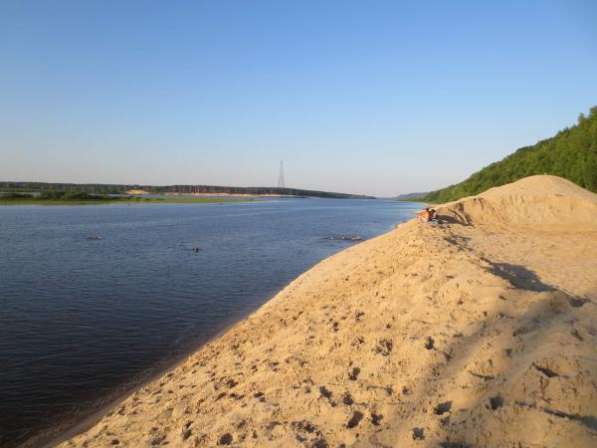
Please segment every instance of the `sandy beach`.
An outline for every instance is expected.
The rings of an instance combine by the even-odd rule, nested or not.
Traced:
[[[389,233],[351,247],[323,261],[296,279],[265,305],[157,379],[134,392],[78,436],[60,443],[59,447],[202,447],[225,446],[260,447],[597,447],[597,196],[563,179],[551,176],[534,176],[438,208],[442,224],[404,223]]]

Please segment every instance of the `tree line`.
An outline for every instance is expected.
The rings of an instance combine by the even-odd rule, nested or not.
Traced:
[[[168,193],[187,194],[195,194],[222,193],[236,195],[285,195],[311,197],[334,198],[373,198],[369,196],[322,191],[288,188],[264,187],[239,187],[204,185],[177,185],[163,186],[119,184],[85,184],[63,183],[23,182],[0,182],[0,192],[11,193],[61,193],[76,194],[81,193],[105,195],[116,194],[125,194],[130,190],[142,190],[152,194],[164,194]]]

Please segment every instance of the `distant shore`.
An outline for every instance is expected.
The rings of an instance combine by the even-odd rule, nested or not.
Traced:
[[[68,198],[64,199],[48,198],[43,198],[34,196],[28,197],[4,197],[0,196],[0,206],[33,205],[54,206],[77,205],[92,205],[125,204],[157,203],[166,204],[184,204],[229,203],[249,202],[258,199],[252,196],[242,197],[232,197],[218,196],[208,197],[184,195],[169,195],[158,197],[128,196],[115,196],[111,197],[107,196],[91,198]]]
[[[276,195],[302,197],[313,197],[347,199],[375,199],[375,197],[366,195],[282,187],[246,187],[203,185],[138,185],[116,184],[85,184],[63,183],[28,182],[0,181],[0,191],[15,193],[34,192],[70,192],[75,191],[93,194],[127,194],[127,192],[135,192],[154,195],[179,194],[191,195],[196,194],[220,194],[265,196]]]

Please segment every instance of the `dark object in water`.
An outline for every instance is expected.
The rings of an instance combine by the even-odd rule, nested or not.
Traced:
[[[330,235],[332,236],[325,237],[325,239],[335,241],[362,241],[365,239],[359,235]]]
[[[91,235],[86,237],[87,240],[102,240],[103,238],[102,236],[98,235]]]

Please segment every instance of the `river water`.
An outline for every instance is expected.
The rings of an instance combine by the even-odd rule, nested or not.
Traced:
[[[340,235],[359,235],[366,239],[384,233],[400,222],[412,217],[419,204],[380,200],[295,199],[219,204],[122,204],[91,206],[0,206],[0,447],[11,447],[63,421],[75,421],[107,397],[145,379],[265,302],[296,276],[324,258],[356,242],[341,240]]]

